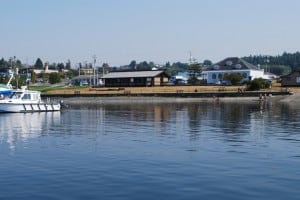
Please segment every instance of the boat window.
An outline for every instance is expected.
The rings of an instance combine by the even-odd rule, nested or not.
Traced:
[[[30,94],[24,94],[24,97],[23,95],[22,100],[30,100],[31,98],[30,99]]]
[[[20,98],[20,94],[18,93],[14,93],[9,97],[12,99],[19,99]]]
[[[39,98],[39,94],[37,93],[35,94],[31,94],[33,95],[32,98],[34,100],[38,100]]]

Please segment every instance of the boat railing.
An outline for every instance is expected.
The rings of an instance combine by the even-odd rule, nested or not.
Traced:
[[[46,103],[49,104],[56,104],[60,102],[60,100],[59,99],[47,97],[46,99]]]

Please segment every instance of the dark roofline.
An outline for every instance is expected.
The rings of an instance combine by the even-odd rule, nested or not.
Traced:
[[[164,74],[168,77],[170,77],[170,75],[164,70],[146,70],[144,71],[123,71],[111,72],[103,76],[104,79],[117,78],[129,78],[146,77],[154,77],[163,73]],[[127,75],[127,76],[124,76],[123,74],[128,74]],[[120,76],[113,76],[116,74]],[[118,74],[122,74],[121,76]],[[131,76],[128,76],[129,74]],[[147,74],[148,73],[150,74]]]
[[[294,70],[292,71],[288,74],[280,76],[281,78],[288,77],[295,73],[299,73],[300,75],[300,71],[298,70]]]
[[[217,65],[221,68],[219,69],[214,69],[217,70],[240,70],[233,65],[241,64],[242,65],[240,69],[241,70],[245,69],[260,70],[262,70],[258,68],[258,67],[246,61],[241,58],[237,57],[228,57],[218,62],[213,64],[208,70],[209,71],[215,66]],[[234,64],[231,66],[227,66],[226,63],[227,61],[230,61]]]

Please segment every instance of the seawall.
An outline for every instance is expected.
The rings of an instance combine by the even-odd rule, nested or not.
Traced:
[[[84,97],[160,97],[181,98],[215,98],[236,97],[249,97],[278,96],[282,96],[291,95],[294,93],[288,92],[204,92],[185,92],[179,91],[175,93],[131,93],[111,94],[83,93],[82,94],[77,92],[76,94],[76,92],[72,94],[43,94],[42,97],[45,98],[63,98]]]
[[[218,101],[227,102],[242,102],[247,103],[256,102],[260,100],[265,101],[263,100],[279,101],[288,98],[293,93],[285,92],[245,92],[241,93],[231,92],[224,92],[190,93],[186,93],[179,92],[177,93],[159,93],[123,94],[82,94],[78,93],[72,94],[60,94],[42,95],[43,98],[59,99],[64,101],[67,105],[85,105],[108,104],[118,104],[135,103],[139,104],[156,103],[175,103],[186,102],[184,103],[193,102],[220,102]]]

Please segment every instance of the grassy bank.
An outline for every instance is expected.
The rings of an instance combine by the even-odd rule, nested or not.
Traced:
[[[203,93],[228,92],[232,92],[236,93],[240,89],[244,90],[245,88],[242,86],[172,86],[150,87],[133,87],[111,88],[93,88],[89,87],[67,86],[31,86],[30,89],[32,90],[36,90],[40,91],[44,94],[53,94],[57,95],[62,94],[117,94],[135,94],[158,93]],[[283,88],[279,86],[275,86],[270,89],[260,90],[260,92],[279,92],[288,90],[295,93],[300,93],[300,88]]]

